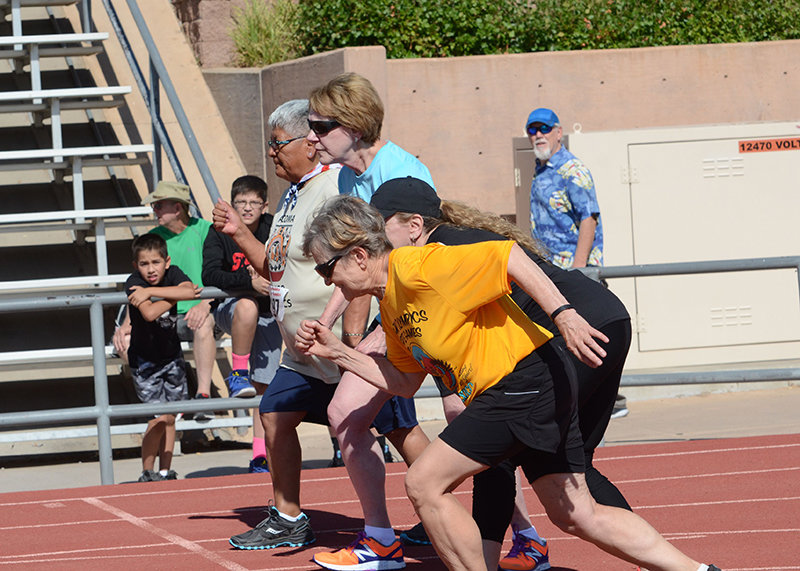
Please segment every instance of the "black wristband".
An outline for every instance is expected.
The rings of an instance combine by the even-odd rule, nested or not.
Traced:
[[[567,304],[561,306],[554,310],[550,316],[550,320],[554,321],[555,319],[561,312],[572,309],[576,309],[572,306],[573,305]]]

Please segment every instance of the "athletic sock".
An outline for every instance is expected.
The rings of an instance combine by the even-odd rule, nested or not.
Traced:
[[[365,532],[367,536],[373,538],[384,546],[389,546],[396,541],[395,531],[391,528],[385,528],[365,525]]]
[[[159,473],[162,477],[166,477],[167,476],[169,471],[165,469],[161,469],[160,471],[159,469]]]
[[[299,520],[299,518],[303,516],[303,512],[301,510],[301,513],[296,516],[289,516],[281,512],[276,509],[276,510],[281,517],[291,522],[295,522]]]
[[[705,564],[701,564],[698,569],[697,571],[708,571],[709,569],[708,565]]]
[[[252,449],[253,453],[253,458],[266,457],[265,438],[258,438],[254,437]]]
[[[515,533],[524,537],[528,539],[536,541],[541,544],[544,544],[544,540],[540,537],[535,527],[531,525],[531,527],[525,529],[519,530],[515,530]]]
[[[232,352],[232,366],[233,370],[249,370],[249,364],[250,352],[246,355],[238,355]]]

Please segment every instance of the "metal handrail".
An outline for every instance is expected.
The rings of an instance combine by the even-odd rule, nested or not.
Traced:
[[[98,447],[102,484],[113,484],[113,473],[110,420],[114,418],[169,413],[209,411],[222,408],[229,409],[252,408],[258,399],[213,399],[209,401],[179,401],[174,403],[115,405],[109,405],[104,328],[102,309],[104,305],[117,305],[128,301],[123,292],[82,295],[20,298],[0,301],[0,313],[65,308],[89,307],[94,372],[95,406],[67,409],[0,414],[0,427],[52,424],[69,420],[85,420],[96,419],[98,431]],[[800,280],[800,256],[767,258],[589,268],[584,272],[598,278],[614,278],[781,269],[796,269]],[[622,386],[640,386],[695,383],[750,382],[800,379],[800,368],[775,368],[714,372],[623,375]],[[234,293],[208,287],[201,292],[201,298],[225,297]],[[438,396],[436,389],[424,387],[416,395],[421,398]]]
[[[160,153],[163,148],[177,181],[188,185],[187,179],[160,114],[159,83],[163,87],[196,165],[212,201],[216,203],[220,197],[218,188],[166,68],[139,7],[136,0],[126,0],[128,6],[148,53],[150,64],[150,86],[146,80],[128,40],[127,36],[111,0],[103,0],[103,4],[122,48],[145,104],[150,114],[155,149],[153,155],[153,184],[161,179]],[[89,4],[90,0],[84,0],[85,4]],[[193,195],[192,201],[197,205]]]

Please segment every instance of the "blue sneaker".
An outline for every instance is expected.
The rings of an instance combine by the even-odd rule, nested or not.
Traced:
[[[230,398],[248,398],[256,395],[256,390],[250,383],[248,370],[235,370],[227,377],[226,381],[229,391]]]
[[[262,456],[258,456],[260,457],[254,458],[250,461],[248,472],[251,473],[269,473],[269,468],[268,463],[266,458]]]

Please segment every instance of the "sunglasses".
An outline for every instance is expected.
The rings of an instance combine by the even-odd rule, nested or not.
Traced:
[[[321,136],[325,135],[340,126],[340,123],[334,120],[308,120],[309,127],[316,135]]]
[[[314,269],[322,278],[326,279],[330,279],[334,270],[336,264],[345,254],[334,256],[327,261],[319,264],[315,265]]]
[[[537,131],[545,135],[551,132],[553,128],[553,126],[542,124],[537,127],[534,123],[527,125],[527,133],[532,136],[536,134]]]
[[[296,140],[303,139],[306,137],[301,135],[300,137],[296,137],[285,140],[278,141],[278,140],[271,139],[267,141],[268,146],[276,150],[280,150],[284,146]]]

